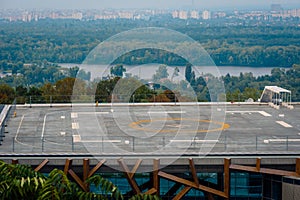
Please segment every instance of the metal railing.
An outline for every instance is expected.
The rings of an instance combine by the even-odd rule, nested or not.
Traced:
[[[0,114],[0,144],[1,146],[3,142],[5,137],[6,131],[7,122],[8,122],[10,118],[14,115],[16,107],[16,98],[11,105],[3,105],[3,108]]]
[[[0,148],[0,152],[27,153],[81,153],[104,154],[118,154],[143,153],[147,154],[158,153],[174,154],[193,153],[205,154],[210,153],[265,153],[300,152],[300,138],[296,136],[248,136],[240,140],[234,140],[226,135],[222,135],[215,140],[205,140],[205,138],[201,138],[195,137],[191,138],[185,137],[178,137],[174,138],[166,136],[154,136],[150,138],[140,138],[129,136],[125,137],[119,136],[113,136],[109,137],[105,136],[87,137],[81,137],[78,135],[69,136],[59,135],[61,136],[33,137],[15,137],[5,141],[9,145],[4,149]]]

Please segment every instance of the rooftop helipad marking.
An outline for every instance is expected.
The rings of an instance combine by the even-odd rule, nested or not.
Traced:
[[[210,120],[203,120],[191,118],[160,118],[156,119],[148,119],[136,121],[129,124],[127,125],[130,127],[134,129],[139,130],[150,132],[157,132],[158,130],[151,128],[142,127],[139,125],[152,123],[154,122],[158,122],[163,121],[161,122],[172,121],[189,121],[201,123],[206,123],[210,124],[211,123],[217,125],[219,125],[219,127],[211,129],[203,130],[205,129],[199,130],[200,129],[192,130],[193,129],[185,130],[181,130],[187,133],[191,133],[195,132],[200,133],[214,132],[218,131],[222,131],[226,129],[230,128],[230,125],[223,122],[214,121]],[[176,132],[179,130],[177,129],[175,130],[171,129],[165,129],[163,130],[159,130],[160,133],[167,133]]]
[[[46,121],[48,113],[44,116],[42,131],[41,136],[42,140],[43,139],[45,131]]]
[[[77,122],[73,122],[72,125],[72,129],[79,129],[79,124]]]
[[[23,114],[19,124],[15,138],[15,142],[16,141],[19,134],[20,130],[21,127],[25,116]]]
[[[148,114],[181,114],[186,113],[186,111],[149,111]]]
[[[293,127],[289,124],[283,121],[277,121],[275,122],[281,125],[286,128],[291,128]]]
[[[181,142],[196,143],[215,143],[220,141],[218,140],[198,140],[200,139],[196,140],[191,139],[189,140],[170,140],[170,142]]]
[[[243,114],[248,113],[249,114],[254,113],[258,113],[266,117],[268,117],[273,116],[268,113],[264,111],[226,111],[226,113],[232,113],[230,114],[239,113]]]
[[[78,118],[78,113],[76,113],[72,112],[71,114],[71,118]]]
[[[264,111],[258,111],[260,114],[267,117],[271,116],[273,116],[268,113]]]
[[[108,114],[111,112],[80,112],[77,114],[87,115],[100,114]]]
[[[81,142],[90,143],[120,143],[123,141],[119,140],[81,140]]]
[[[74,143],[79,142],[81,141],[81,136],[79,135],[73,135],[73,142],[76,142]]]
[[[278,142],[300,142],[300,139],[291,139],[285,138],[287,139],[282,138],[284,139],[268,139],[264,140],[264,143],[267,144],[271,142],[275,142],[273,143]]]

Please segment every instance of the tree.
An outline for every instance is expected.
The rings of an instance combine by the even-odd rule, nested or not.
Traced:
[[[77,77],[83,80],[90,81],[91,77],[91,72],[85,72],[82,68],[80,71],[79,69],[78,76]]]
[[[22,96],[23,97],[27,96],[27,92],[28,92],[26,87],[25,87],[21,85],[20,85],[16,87],[16,94],[18,97]]]
[[[69,77],[65,78],[56,82],[55,85],[55,98],[52,100],[56,100],[60,102],[71,102],[71,100],[72,94],[74,98],[75,97],[78,95],[84,95],[85,88],[86,86],[85,82],[80,79],[73,78]],[[74,83],[75,85],[76,88],[74,88]],[[76,85],[75,83],[76,80]]]
[[[185,75],[186,81],[190,83],[192,76],[192,66],[189,62],[188,64],[187,62],[185,70]]]
[[[97,88],[95,94],[95,100],[101,102],[111,102],[111,100],[112,96],[111,96],[115,86],[120,79],[120,77],[115,77],[115,78],[107,80],[103,80],[98,83]]]
[[[79,68],[80,67],[77,66],[69,68],[69,77],[74,78],[76,78],[78,71],[79,73]]]
[[[110,74],[113,76],[119,77],[123,77],[123,73],[126,72],[126,68],[123,67],[123,65],[119,64],[115,66],[110,68]]]
[[[156,71],[156,72],[153,76],[153,81],[157,82],[158,81],[165,78],[168,78],[169,75],[167,70],[167,66],[165,65],[159,65],[159,67]]]
[[[15,97],[15,92],[13,88],[6,84],[1,84],[0,87],[0,104],[11,104],[13,101]]]

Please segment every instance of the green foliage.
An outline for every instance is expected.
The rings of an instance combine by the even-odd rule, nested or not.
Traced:
[[[36,172],[29,166],[16,164],[17,165],[7,164],[0,160],[0,199],[6,200],[15,199],[34,200],[38,198],[38,193],[44,185],[45,181],[45,177],[41,174]]]
[[[130,200],[160,200],[161,198],[155,195],[143,194],[139,194],[134,196],[130,198],[128,199]]]
[[[126,72],[126,68],[123,67],[123,65],[119,64],[115,66],[110,68],[110,74],[113,76],[119,77],[123,77],[123,73]]]
[[[68,72],[68,76],[72,78],[76,78],[77,76],[78,71],[79,73],[79,68],[80,67],[77,66],[69,68]]]
[[[65,175],[63,171],[56,169],[52,170],[47,177],[40,173],[35,171],[29,166],[17,164],[7,164],[0,160],[0,199],[7,200],[13,199],[24,200],[67,200],[71,199],[88,200],[123,200],[124,198],[120,190],[110,181],[98,175],[93,175],[86,180],[85,184],[94,185],[100,189],[100,193],[88,192],[83,191],[78,185],[68,179],[67,175]],[[156,196],[150,195],[141,195],[143,194],[132,197],[131,199],[156,200],[160,199]]]
[[[90,184],[94,184],[96,187],[100,187],[102,193],[106,194],[110,194],[110,197],[115,200],[123,200],[124,198],[120,190],[110,181],[104,178],[99,175],[94,175],[86,180],[86,182]]]
[[[186,81],[190,83],[192,76],[192,66],[189,62],[186,66],[185,71],[185,75]]]
[[[70,182],[66,175],[61,170],[55,169],[50,172],[50,173],[42,188],[39,192],[38,200],[42,200],[63,199],[69,199],[76,198],[79,191],[79,188],[72,182]]]
[[[21,63],[42,63],[46,61],[53,63],[82,63],[90,51],[102,41],[114,35],[123,31],[142,26],[155,27],[163,27],[175,30],[186,34],[200,43],[208,52],[217,65],[255,66],[290,67],[299,61],[299,56],[300,41],[298,36],[300,33],[299,27],[286,24],[277,23],[276,26],[264,26],[260,25],[250,26],[224,26],[224,23],[201,27],[198,23],[186,26],[186,22],[174,19],[168,19],[163,22],[155,20],[135,20],[134,22],[126,20],[105,20],[89,21],[67,20],[41,20],[37,22],[27,23],[11,22],[13,23],[0,22],[1,51],[0,56],[0,71],[9,71],[16,75],[22,67]],[[114,64],[119,63],[133,65],[151,63],[162,63],[175,66],[177,65],[184,66],[187,62],[178,56],[162,50],[152,49],[148,48],[134,51],[118,58]]]
[[[0,104],[11,104],[13,101],[15,97],[15,93],[14,89],[9,86],[10,85],[4,84],[0,84]]]
[[[103,102],[111,102],[111,100],[112,96],[111,96],[115,86],[120,79],[120,77],[115,77],[115,78],[107,80],[103,80],[98,83],[96,90],[95,97],[96,101]]]

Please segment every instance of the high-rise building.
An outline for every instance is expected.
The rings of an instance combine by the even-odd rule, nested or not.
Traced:
[[[174,18],[178,18],[179,16],[179,11],[176,10],[172,12],[172,17]]]
[[[179,18],[182,19],[188,19],[188,12],[186,11],[179,11]]]
[[[205,20],[207,20],[211,18],[211,14],[210,11],[206,10],[204,10],[202,14],[202,18]]]
[[[200,17],[199,12],[196,10],[194,10],[190,12],[190,18],[197,19],[201,18]]]

